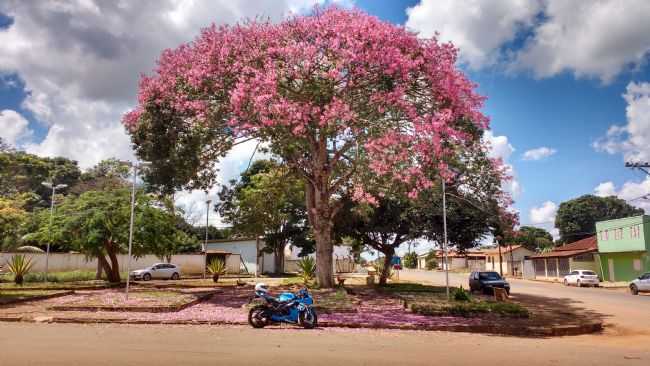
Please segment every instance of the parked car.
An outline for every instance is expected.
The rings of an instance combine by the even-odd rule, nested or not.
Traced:
[[[504,288],[509,295],[510,291],[510,284],[497,273],[498,272],[491,271],[475,271],[470,274],[469,279],[469,287],[471,292],[476,291],[480,291],[484,293],[493,293],[493,288]]]
[[[143,269],[132,271],[130,274],[131,279],[136,280],[141,280],[148,281],[152,279],[169,279],[176,280],[180,279],[181,271],[179,266],[174,264],[166,263],[158,263]]]
[[[596,273],[590,270],[574,270],[564,277],[563,283],[567,286],[574,285],[579,287],[586,286],[590,286],[599,287],[600,283],[598,276]]]
[[[639,292],[650,292],[650,272],[649,272],[642,275],[636,279],[631,282],[629,286],[630,290],[633,295],[638,295]]]

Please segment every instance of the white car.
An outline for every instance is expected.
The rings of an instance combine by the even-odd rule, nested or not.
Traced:
[[[169,279],[176,280],[180,279],[181,271],[179,266],[174,264],[166,263],[158,263],[146,268],[133,271],[130,274],[131,279],[136,280],[140,279],[146,281],[153,279]]]
[[[650,272],[648,272],[640,276],[636,279],[631,282],[629,286],[630,290],[630,292],[634,295],[638,295],[639,292],[650,292]]]
[[[600,283],[598,276],[596,273],[590,270],[575,270],[570,273],[564,277],[563,283],[567,286],[571,285],[575,285],[579,287],[586,286],[590,286],[599,287]]]

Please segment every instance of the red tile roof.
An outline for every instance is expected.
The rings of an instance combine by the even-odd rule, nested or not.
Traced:
[[[511,248],[513,252],[518,249],[523,247],[521,246],[523,245],[513,245],[510,247],[509,245],[505,245],[501,247],[501,252],[502,254],[511,252],[510,251]],[[496,248],[494,249],[485,250],[484,253],[488,255],[491,255],[498,254],[500,249]]]
[[[556,248],[552,251],[531,256],[531,258],[537,258],[560,257],[569,257],[573,256],[597,251],[597,243],[596,236],[592,236],[578,241],[561,246]]]

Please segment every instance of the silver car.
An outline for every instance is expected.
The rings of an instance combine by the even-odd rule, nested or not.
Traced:
[[[148,281],[152,279],[169,279],[176,280],[180,279],[181,273],[180,267],[178,265],[167,263],[158,263],[143,269],[132,271],[130,274],[130,278],[134,280],[140,280]]]
[[[650,272],[649,272],[642,275],[636,279],[631,282],[629,286],[630,290],[630,292],[634,295],[638,295],[639,292],[650,292]]]

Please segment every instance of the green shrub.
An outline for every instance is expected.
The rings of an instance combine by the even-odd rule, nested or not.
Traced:
[[[456,288],[452,290],[453,299],[456,301],[467,302],[467,301],[471,301],[471,296],[469,292],[465,290],[461,285],[459,288]]]
[[[410,304],[411,311],[422,315],[435,316],[441,316],[450,315],[464,317],[472,317],[477,315],[490,313],[505,317],[524,318],[528,317],[529,313],[527,309],[520,305],[515,303],[511,303],[487,301],[467,301],[467,302],[437,303],[416,303]]]
[[[213,278],[213,282],[217,283],[219,279],[219,277],[226,274],[227,270],[226,271],[226,266],[224,261],[219,259],[213,259],[208,265],[208,269],[211,274],[212,274]]]
[[[56,272],[48,273],[47,278],[48,282],[58,283],[73,282],[88,281],[95,280],[96,276],[96,272],[92,271],[84,271],[76,270],[78,271]],[[30,283],[35,282],[43,282],[45,274],[44,272],[38,272],[36,273],[31,273],[25,277],[25,281]]]
[[[24,278],[29,272],[34,265],[31,259],[23,255],[13,255],[7,263],[8,268],[10,272],[14,275],[14,282],[19,285],[23,284]]]
[[[437,268],[438,266],[437,258],[434,250],[431,250],[427,255],[425,258],[425,266],[427,270],[433,270]]]
[[[406,254],[405,254],[403,258],[403,261],[404,267],[413,269],[417,268],[417,264],[418,258],[417,254],[414,252],[410,252]]]
[[[308,256],[304,257],[297,262],[298,270],[299,268],[299,273],[304,285],[308,286],[314,280],[316,272],[316,263],[314,258]]]

